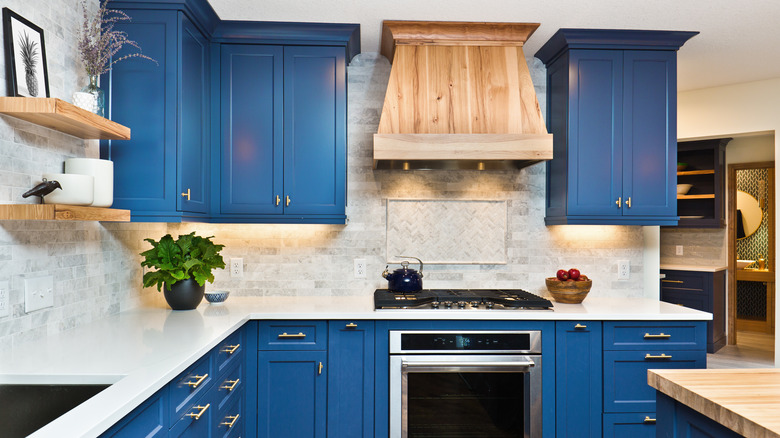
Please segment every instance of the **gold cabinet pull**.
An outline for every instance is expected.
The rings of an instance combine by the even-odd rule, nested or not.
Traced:
[[[223,385],[219,388],[224,389],[225,389],[230,392],[230,391],[234,390],[238,383],[239,383],[240,379],[235,379],[237,380],[226,380]]]
[[[684,283],[683,281],[679,280],[672,280],[662,279],[661,281],[665,283],[677,283],[679,284]]]
[[[183,197],[185,197],[189,202],[191,195],[191,189],[188,188],[186,192],[182,192],[181,195]]]
[[[291,200],[289,196],[285,196],[286,200],[285,202],[285,206],[289,206],[291,202]]]
[[[621,208],[622,197],[620,197],[616,200],[616,204],[618,208]]]
[[[671,335],[662,333],[657,334],[653,334],[645,333],[644,338],[645,339],[667,339],[671,337]]]
[[[656,359],[671,359],[672,357],[671,355],[667,355],[663,353],[660,355],[656,355],[646,354],[645,356],[645,360]]]
[[[646,416],[643,421],[644,424],[654,424],[656,423],[656,419],[655,418],[651,418],[648,416]]]
[[[302,332],[300,332],[296,334],[289,334],[285,332],[283,333],[278,335],[278,338],[305,338],[306,336],[307,335]]]
[[[222,425],[227,426],[228,430],[234,426],[240,415],[241,414],[236,414],[235,416],[231,416],[229,415],[225,417],[225,420],[231,420],[229,421],[224,421],[219,424]]]
[[[576,324],[574,328],[577,329],[586,329],[587,327],[588,326],[584,325],[577,323],[579,324]]]
[[[625,203],[628,208],[631,208],[631,197],[628,197]]]
[[[193,381],[190,381],[186,383],[189,386],[193,388],[193,389],[198,387],[208,376],[208,374],[205,374],[201,376],[196,375],[191,377],[197,380]]]
[[[318,375],[321,375],[322,373],[323,366],[322,362],[319,362],[318,371]]]
[[[279,195],[276,195],[275,198],[275,205],[278,206],[279,206],[280,202],[280,198]]]
[[[224,347],[221,351],[221,352],[226,353],[232,355],[239,347],[240,349],[240,344],[235,344],[237,345],[229,345]]]
[[[207,411],[210,406],[210,403],[203,406],[197,405],[192,408],[200,411],[197,413],[189,413],[185,415],[192,418],[196,419],[197,420]]]
[[[353,323],[349,323],[344,327],[349,328],[356,328],[357,326],[357,324]]]

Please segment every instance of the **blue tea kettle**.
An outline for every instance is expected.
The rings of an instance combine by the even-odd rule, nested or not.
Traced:
[[[389,272],[387,266],[382,276],[388,280],[388,290],[396,292],[417,292],[422,289],[423,263],[419,258],[406,256],[396,256],[400,258],[411,258],[416,260],[420,263],[420,268],[419,272],[413,269],[408,268],[409,262],[405,260],[401,262],[402,267],[393,271],[392,273]]]

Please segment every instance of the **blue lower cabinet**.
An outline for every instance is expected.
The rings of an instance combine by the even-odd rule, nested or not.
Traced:
[[[275,438],[300,437],[325,438],[326,432],[327,372],[327,351],[259,351],[258,357],[258,437]]]
[[[603,418],[604,426],[603,438],[656,438],[656,418],[654,413],[649,412],[647,413],[618,413],[604,414]]]
[[[373,321],[330,321],[328,341],[328,397],[327,428],[329,437],[350,438],[368,438],[374,436],[374,329],[375,325]]]
[[[135,438],[139,437],[154,438],[158,438],[167,437],[168,431],[168,388],[166,386],[151,397],[112,427],[107,431],[101,435],[101,438]]]
[[[215,417],[216,407],[211,393],[207,393],[204,397],[193,403],[182,417],[172,425],[168,435],[169,438],[177,438],[181,437],[196,438],[210,437],[211,433],[215,426]]]
[[[602,405],[602,327],[600,321],[584,321],[580,322],[560,321],[556,323],[556,413],[556,436],[560,438],[569,437],[573,438],[602,437],[602,423],[601,419]]]
[[[213,425],[214,431],[211,436],[215,438],[229,438],[243,436],[245,431],[246,413],[245,407],[246,403],[242,393],[240,396],[230,399],[231,403],[223,409],[217,411],[216,418]],[[243,393],[243,389],[240,391]]]
[[[658,438],[738,438],[742,436],[700,413],[682,404],[660,392],[657,392],[658,414]]]

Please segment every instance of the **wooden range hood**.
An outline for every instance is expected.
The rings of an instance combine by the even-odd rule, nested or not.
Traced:
[[[540,24],[533,23],[427,22],[417,21],[384,21],[381,48],[381,53],[393,63],[378,130],[374,137],[374,167],[382,169],[490,169],[521,168],[553,157],[552,135],[547,133],[523,51],[523,44]]]

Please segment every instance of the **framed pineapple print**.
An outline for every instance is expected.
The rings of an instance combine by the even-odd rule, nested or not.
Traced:
[[[44,42],[44,34],[42,29],[4,6],[3,11],[3,30],[5,46],[7,89],[8,96],[45,97],[49,97],[48,75]]]

